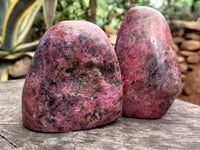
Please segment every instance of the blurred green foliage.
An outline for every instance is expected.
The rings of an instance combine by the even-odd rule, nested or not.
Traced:
[[[43,14],[46,25],[49,27],[53,24],[54,17],[54,13],[56,8],[57,0],[0,0],[0,81],[4,81],[8,79],[8,68],[11,64],[10,62],[16,61],[18,59],[27,55],[31,57],[34,55],[34,51],[39,42],[39,40],[35,41],[36,40],[30,40],[30,43],[27,39],[26,41],[28,35],[30,34],[29,30],[30,31],[34,22],[38,12],[40,9],[42,5],[43,7]]]
[[[119,23],[123,20],[124,16],[131,7],[133,7],[135,2],[137,2],[138,1],[128,0],[107,0],[101,1],[103,0],[98,0],[97,3],[97,25],[102,26],[105,24],[109,24],[112,28],[119,28]]]
[[[200,0],[144,0],[94,0],[96,3],[96,24],[101,27],[105,24],[109,25],[114,29],[119,29],[122,20],[129,9],[134,6],[149,6],[159,10],[165,16],[167,20],[177,19],[190,20],[197,20],[200,15]],[[55,17],[54,24],[64,20],[83,20],[87,19],[86,14],[87,16],[87,11],[90,6],[90,0],[58,0]],[[34,41],[40,39],[43,34],[44,34],[46,30],[44,21],[43,10],[41,9],[37,15],[34,22],[33,26],[25,42],[29,42]],[[1,25],[0,28],[1,31]]]
[[[81,7],[79,0],[58,0],[58,4],[56,14],[55,23],[65,20],[81,20],[83,17],[84,12],[82,12]]]
[[[198,0],[149,0],[151,1],[145,0],[141,0],[139,4],[150,6],[155,8],[159,10],[166,18],[166,19],[170,20],[174,19],[191,20],[196,20],[197,18],[196,14],[200,11],[200,7],[196,7],[197,5]],[[194,6],[195,8],[195,10],[191,10],[193,9]]]
[[[198,0],[143,0],[95,0],[97,4],[96,13],[96,24],[101,27],[105,24],[111,25],[110,26],[115,29],[118,29],[122,20],[129,9],[134,6],[149,6],[159,10],[165,16],[167,20],[177,19],[190,20],[197,20],[198,17],[200,17],[200,1]],[[57,6],[55,19],[55,23],[57,23],[64,20],[81,20],[85,19],[86,13],[89,6],[89,4],[90,0],[58,0],[58,4]],[[41,10],[36,19],[33,27],[34,29],[35,27],[33,35],[34,33],[36,37],[36,39],[40,37],[41,37],[41,33],[45,32],[44,27],[43,25],[41,29],[41,25],[43,20],[42,10]],[[82,4],[85,6],[80,6],[82,1]]]
[[[159,10],[166,18],[168,20],[176,19],[191,20],[197,20],[200,15],[200,0],[144,0],[93,0],[96,4],[96,18],[95,20],[97,25],[101,27],[106,24],[110,25],[114,29],[119,29],[122,20],[129,9],[134,6],[149,6]],[[87,14],[88,16],[88,9],[92,0],[58,0],[54,22],[55,23],[65,20],[88,20]],[[25,43],[34,41],[40,39],[45,32],[46,28],[44,21],[43,10],[41,9],[36,17],[33,25],[30,32],[26,38]],[[0,31],[3,29],[0,25]],[[2,21],[2,15],[0,15]]]

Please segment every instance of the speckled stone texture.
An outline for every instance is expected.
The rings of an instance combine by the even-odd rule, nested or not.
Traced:
[[[65,132],[91,128],[107,124],[121,117],[122,113],[122,83],[119,65],[115,51],[104,32],[97,26],[91,23],[83,21],[64,21],[57,24],[48,30],[42,38],[34,56],[30,69],[27,75],[23,90],[22,99],[22,113],[24,126],[32,130],[44,132]]]
[[[134,7],[130,9],[124,19],[119,32],[115,49],[117,53],[120,66],[122,74],[123,88],[123,115],[128,117],[149,118],[159,118],[163,116],[169,108],[173,102],[178,91],[180,87],[180,76],[176,54],[172,47],[173,43],[169,27],[167,22],[161,13],[152,8],[139,6],[140,7]]]

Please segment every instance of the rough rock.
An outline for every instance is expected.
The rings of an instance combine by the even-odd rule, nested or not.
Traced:
[[[181,94],[184,88],[185,84],[183,81],[181,84],[181,86],[177,95],[178,96]]]
[[[179,50],[179,48],[177,44],[173,44],[172,49],[176,52],[180,51]]]
[[[29,68],[31,63],[31,58],[29,57],[23,57],[25,58],[21,59],[14,64],[13,66],[9,66],[8,71],[9,75],[15,78],[25,76],[28,71]]]
[[[180,48],[186,50],[195,50],[200,49],[200,41],[190,40],[189,40],[182,42],[182,43]]]
[[[178,44],[184,41],[185,39],[182,37],[173,37],[173,42],[176,44]]]
[[[173,102],[175,97],[179,90],[181,81],[176,54],[176,52],[172,49],[173,43],[169,27],[167,22],[163,16],[159,12],[154,9],[147,7],[138,6],[133,8],[129,10],[122,23],[118,36],[115,49],[117,53],[122,75],[123,85],[123,115],[130,117],[147,118],[159,118],[166,113],[169,108]]]
[[[194,68],[194,70],[188,73],[185,79],[185,83],[184,92],[188,95],[196,94],[200,94],[200,66],[198,66]]]
[[[109,36],[109,38],[110,42],[114,45],[116,44],[117,34],[113,34]]]
[[[186,77],[186,75],[185,74],[181,74],[181,78],[183,82],[184,81]]]
[[[195,70],[198,66],[198,64],[188,64],[188,69],[191,71]]]
[[[105,25],[104,24],[103,29],[108,36],[109,39],[112,44],[115,45],[117,37],[117,33],[116,30],[112,29],[109,25]]]
[[[199,30],[200,32],[200,22],[190,21],[175,20],[174,20],[171,22],[176,25],[178,25],[183,24],[185,28],[191,29],[194,30]]]
[[[188,96],[184,96],[186,95],[181,94],[178,98],[181,100],[191,103],[195,104],[200,106],[200,94],[195,94]]]
[[[103,29],[107,35],[111,35],[116,33],[117,32],[108,25],[104,25],[103,28]]]
[[[192,55],[187,57],[186,61],[189,63],[195,64],[199,63],[200,59],[199,55],[197,53],[196,55]]]
[[[196,41],[200,40],[200,35],[196,33],[187,33],[185,36],[186,39],[194,40],[198,40]]]
[[[181,63],[179,62],[184,62],[185,60],[186,59],[182,56],[178,56],[178,62]]]
[[[181,30],[175,31],[172,32],[172,36],[176,36],[181,37],[184,35],[185,31],[184,29],[179,29]]]
[[[180,54],[180,55],[184,56],[188,56],[197,55],[197,53],[196,52],[186,51],[185,52],[184,50],[179,52]]]
[[[187,101],[188,101],[194,104],[199,105],[200,105],[200,94],[194,94],[192,95],[188,97],[187,96]]]
[[[183,62],[184,63],[180,63],[179,66],[181,73],[186,73],[188,69],[188,67],[187,63]]]
[[[116,54],[113,47],[109,41],[105,33],[97,26],[91,23],[84,21],[64,21],[57,24],[48,30],[42,38],[38,46],[29,71],[26,77],[22,97],[22,114],[24,126],[32,130],[44,132],[65,132],[92,128],[110,123],[122,116],[122,85],[120,69]]]

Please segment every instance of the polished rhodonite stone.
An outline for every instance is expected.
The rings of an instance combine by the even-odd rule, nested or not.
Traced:
[[[84,129],[88,129],[109,123],[122,116],[122,83],[118,60],[113,47],[112,46],[104,32],[97,26],[91,23],[83,21],[64,21],[57,24],[48,30],[42,38],[34,55],[30,69],[26,77],[22,97],[22,113],[24,126],[35,131],[48,132],[65,132]]]
[[[176,54],[174,50],[172,49],[173,43],[169,27],[167,22],[161,13],[152,8],[139,6],[130,9],[124,19],[119,32],[116,45],[116,50],[121,69],[123,85],[123,115],[130,117],[147,118],[160,118],[168,110],[175,98],[180,86],[180,76]]]

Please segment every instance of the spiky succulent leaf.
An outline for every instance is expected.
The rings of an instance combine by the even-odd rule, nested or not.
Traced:
[[[17,58],[23,54],[28,55],[26,54],[28,53],[36,48],[39,43],[39,41],[35,41],[33,42],[22,44],[16,47],[16,48],[11,51],[0,51],[0,59],[13,59]],[[27,53],[22,53],[18,54],[20,52],[28,52]]]
[[[2,33],[4,21],[5,17],[10,5],[10,1],[8,0],[0,0],[0,45],[1,47],[2,39]]]
[[[8,69],[7,71],[9,64],[7,63],[3,63],[1,64],[0,65],[0,81],[7,81],[8,79]]]
[[[0,46],[2,42],[2,37],[0,35]]]
[[[32,42],[28,43],[25,43],[18,46],[13,50],[12,49],[11,53],[21,52],[24,52],[31,51],[35,49],[39,43],[38,39],[37,41]]]
[[[32,56],[33,52],[28,52],[26,51],[34,50],[38,44],[40,42],[38,41],[22,44],[24,41],[29,31],[42,4],[43,2],[44,16],[47,28],[51,27],[52,26],[55,12],[57,4],[57,0],[0,0],[0,4],[0,8],[4,6],[4,8],[9,8],[7,12],[6,18],[5,16],[4,19],[4,23],[3,27],[2,36],[0,36],[0,60],[3,59],[15,59],[24,55],[27,55]],[[3,8],[2,10],[0,10],[2,12]]]
[[[51,27],[53,24],[55,12],[57,4],[57,0],[43,0],[43,13],[45,21],[45,22],[47,29]]]
[[[14,60],[20,57],[24,56],[28,56],[33,57],[34,56],[34,52],[18,52],[20,53],[16,53],[8,55],[2,59],[7,60]]]
[[[0,0],[0,12],[1,10],[0,15],[0,36],[2,36],[2,32],[4,20],[8,9],[9,7],[9,1],[7,0]]]
[[[22,22],[21,23],[19,27],[18,34],[17,43],[19,44],[23,43],[32,26],[36,16],[42,5],[42,0],[41,0],[39,1],[37,2],[39,3],[35,3],[35,6],[31,6],[33,7],[29,9],[29,13],[24,17]]]
[[[41,0],[15,0],[14,2],[9,9],[8,13],[7,14],[4,22],[2,38],[2,44],[1,49],[6,51],[10,51],[16,47],[19,43],[17,43],[17,35],[20,23],[28,12],[29,13],[31,11],[32,7],[36,6],[36,4]]]

